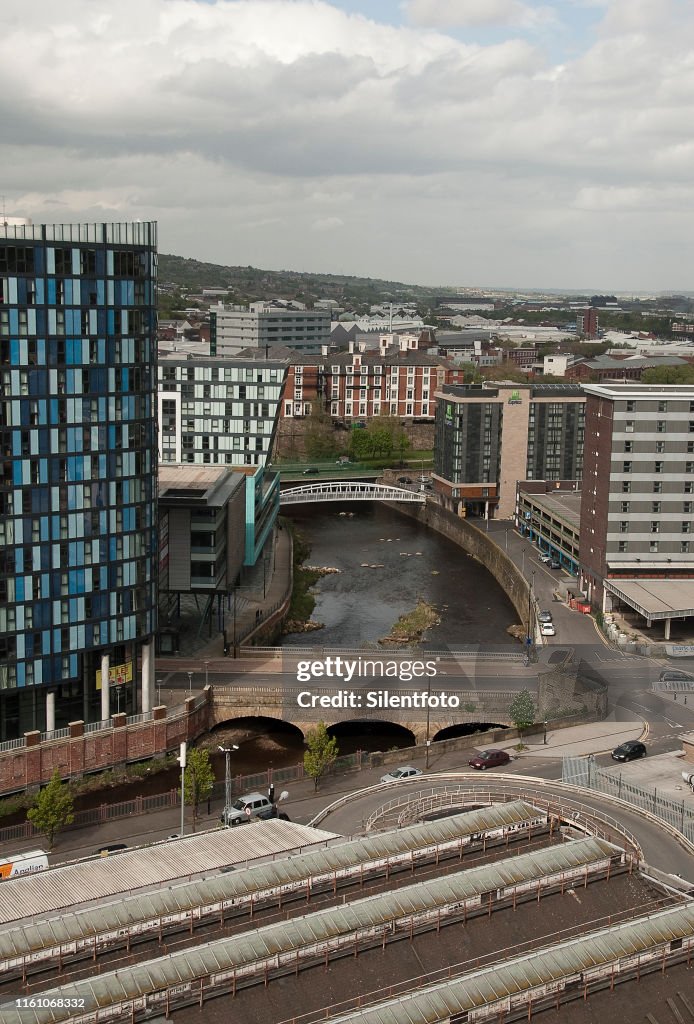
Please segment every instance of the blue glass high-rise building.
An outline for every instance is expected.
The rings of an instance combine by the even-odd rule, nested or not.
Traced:
[[[118,710],[148,709],[153,686],[153,636],[156,626],[156,311],[156,227],[154,223],[62,225],[0,224],[0,739],[12,738],[30,728],[51,729],[76,719],[99,720]]]

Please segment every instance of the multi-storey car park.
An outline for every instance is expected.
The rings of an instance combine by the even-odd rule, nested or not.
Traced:
[[[694,943],[694,908],[677,892],[641,876],[638,849],[626,836],[623,842],[582,835],[590,822],[518,799],[347,841],[300,826],[294,840],[305,844],[313,833],[321,845],[219,874],[220,859],[239,843],[269,850],[275,828],[282,834],[276,850],[291,844],[287,822],[257,822],[238,830],[204,834],[146,850],[125,852],[105,861],[76,864],[4,883],[0,890],[0,917],[5,922],[0,948],[0,1012],[3,1022],[134,1021],[172,1016],[183,1024],[198,1018],[202,1005],[206,1022],[233,1018],[248,1024],[327,1019],[374,1022],[528,1019],[534,1006],[555,1005],[658,969],[686,970]],[[177,861],[206,876],[167,887]],[[55,916],[78,891],[88,902]],[[143,883],[139,890],[113,900],[131,888],[133,876]]]

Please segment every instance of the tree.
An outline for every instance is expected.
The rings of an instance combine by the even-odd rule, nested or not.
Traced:
[[[373,456],[374,452],[373,447],[373,439],[370,432],[365,429],[358,428],[351,431],[349,450],[350,456],[353,460],[358,462]]]
[[[694,366],[688,365],[676,366],[665,366],[655,367],[644,370],[642,377],[643,382],[649,384],[690,384],[694,383]]]
[[[328,735],[325,723],[321,721],[316,728],[309,731],[306,737],[307,748],[304,754],[304,770],[307,775],[314,780],[314,791],[317,791],[319,781],[335,761],[339,752],[336,738]]]
[[[509,706],[509,715],[519,734],[519,746],[522,746],[522,742],[523,732],[534,723],[536,715],[536,708],[531,695],[526,689],[518,693]]]
[[[331,418],[323,407],[320,399],[316,399],[311,406],[311,411],[307,421],[307,425],[305,437],[306,451],[309,458],[318,460],[332,457],[335,453],[336,446]]]
[[[49,850],[52,849],[56,833],[74,821],[73,798],[68,786],[63,786],[58,769],[56,769],[46,787],[37,794],[33,807],[28,810],[27,817],[38,830],[46,835]]]
[[[199,804],[210,797],[215,780],[214,773],[210,761],[209,752],[204,749],[193,748],[188,750],[184,779],[185,793],[185,802],[193,807],[193,833],[195,830]]]

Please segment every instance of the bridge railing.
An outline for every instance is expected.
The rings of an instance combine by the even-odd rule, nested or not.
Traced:
[[[343,500],[381,500],[424,504],[427,496],[423,493],[386,484],[366,482],[325,481],[284,489],[280,496],[280,505],[286,505],[295,503]]]
[[[314,658],[319,658],[325,655],[358,656],[365,658],[373,658],[377,656],[389,660],[395,657],[427,659],[438,658],[442,660],[452,661],[476,659],[491,661],[497,660],[523,663],[526,656],[521,649],[496,651],[492,650],[480,650],[474,647],[451,650],[431,650],[419,648],[400,647],[346,648],[333,648],[318,646],[308,646],[266,647],[249,645],[240,647],[240,658],[264,659],[308,655]]]

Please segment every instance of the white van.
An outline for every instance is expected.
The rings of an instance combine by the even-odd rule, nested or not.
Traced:
[[[233,802],[231,807],[225,807],[222,813],[221,822],[228,826],[234,826],[245,823],[253,818],[267,819],[276,816],[276,809],[268,797],[256,792],[243,795]]]
[[[11,878],[44,870],[48,868],[48,858],[46,853],[40,850],[21,853],[9,858],[0,858],[0,880],[5,880]]]

